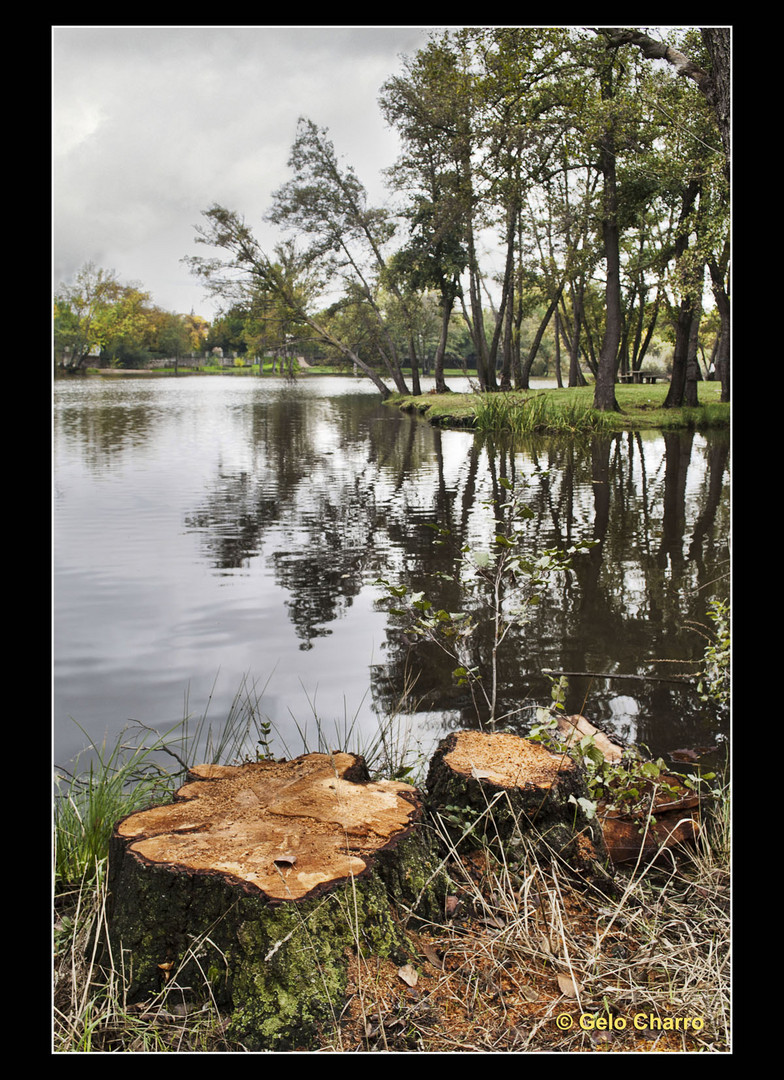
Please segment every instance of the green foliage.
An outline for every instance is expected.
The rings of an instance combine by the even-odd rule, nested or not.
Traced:
[[[207,322],[196,315],[183,315],[165,311],[150,303],[150,296],[138,283],[122,284],[114,273],[88,263],[78,271],[72,283],[61,285],[54,298],[54,352],[57,363],[68,369],[81,370],[90,363],[143,367],[152,359],[177,358],[202,351],[207,330]]]
[[[453,578],[460,583],[466,596],[472,598],[471,611],[450,611],[437,607],[422,591],[412,591],[405,585],[396,585],[382,579],[378,582],[394,602],[389,612],[405,619],[407,632],[413,637],[435,644],[454,662],[453,676],[458,685],[470,688],[480,727],[489,726],[492,730],[503,718],[498,714],[499,670],[499,651],[513,628],[523,626],[536,606],[541,603],[552,580],[570,567],[573,557],[593,546],[592,540],[574,544],[568,550],[546,549],[538,555],[528,554],[525,543],[526,524],[535,514],[505,477],[498,482],[507,494],[505,501],[495,501],[490,504],[496,514],[497,527],[490,548],[474,549],[467,544],[462,548]],[[492,625],[491,655],[483,666],[468,661],[467,645],[480,619],[487,619]],[[435,526],[440,542],[449,536],[448,531]]]
[[[729,604],[719,600],[713,599],[708,606],[708,615],[714,625],[713,639],[706,647],[704,654],[704,670],[698,686],[703,701],[714,700],[721,708],[729,705],[731,686],[731,621]]]
[[[589,734],[568,744],[559,731],[556,713],[562,707],[559,702],[563,687],[563,679],[555,696],[559,698],[551,708],[538,708],[536,722],[528,733],[527,737],[546,746],[554,752],[568,755],[583,770],[592,804],[581,806],[590,818],[595,813],[597,804],[601,802],[607,810],[630,813],[651,811],[652,792],[668,794],[673,798],[680,797],[683,788],[704,794],[718,796],[722,793],[711,786],[716,777],[712,772],[687,774],[683,775],[674,773],[662,758],[652,759],[645,757],[641,749],[633,748],[625,751],[621,761],[607,761],[593,734]]]
[[[84,366],[90,353],[95,354],[100,350],[117,349],[138,334],[144,317],[143,310],[149,298],[137,285],[122,285],[114,273],[88,263],[80,269],[71,285],[61,285],[55,297],[54,306],[54,340],[55,354],[65,366],[79,369]]]

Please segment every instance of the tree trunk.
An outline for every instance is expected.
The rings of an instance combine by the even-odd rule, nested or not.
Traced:
[[[582,280],[578,288],[572,290],[574,319],[574,324],[570,352],[569,387],[586,386],[587,382],[580,367],[580,343],[583,324],[583,308],[585,284]]]
[[[599,357],[595,383],[594,408],[600,411],[620,411],[615,395],[615,385],[618,366],[622,324],[620,273],[620,232],[618,216],[618,201],[615,141],[613,130],[614,121],[610,119],[599,141],[599,169],[603,178],[602,223],[606,275],[605,294],[605,331]],[[602,78],[601,94],[603,102],[611,104],[613,96],[611,65]]]
[[[686,379],[684,393],[684,406],[694,408],[699,406],[698,395],[699,369],[698,356],[698,336],[701,317],[701,306],[698,302],[693,313],[689,336],[686,369]]]
[[[315,1048],[342,1012],[350,955],[358,950],[403,961],[408,957],[405,924],[414,909],[434,918],[439,912],[440,866],[422,823],[422,804],[411,786],[390,781],[371,783],[363,760],[350,754],[308,754],[292,761],[254,763],[236,767],[198,766],[171,803],[134,814],[117,824],[110,849],[110,939],[114,960],[130,972],[129,1001],[143,1000],[173,982],[192,998],[206,992],[231,1012],[230,1030],[249,1050]]]
[[[421,393],[420,374],[418,358],[413,332],[409,330],[409,350],[411,363],[412,379],[412,394],[418,397]]]
[[[685,390],[691,324],[697,300],[696,291],[696,268],[687,277],[682,286],[682,295],[676,329],[676,340],[674,348],[672,375],[668,393],[663,404],[663,408],[677,408],[682,406]],[[700,190],[700,181],[691,179],[684,190],[678,230],[674,251],[676,265],[681,261],[688,247],[688,220]],[[700,280],[702,276],[702,267],[700,267]]]
[[[612,138],[608,133],[601,151],[602,169],[605,182],[602,229],[604,242],[606,273],[605,298],[606,315],[605,332],[599,357],[594,396],[594,408],[600,411],[620,411],[615,395],[615,385],[618,365],[622,323],[620,280],[620,232],[618,224],[618,204],[615,156]]]
[[[449,389],[446,384],[444,374],[444,360],[455,293],[451,290],[443,289],[441,297],[442,313],[441,329],[434,361],[434,367],[435,389],[437,393],[446,393]]]
[[[554,296],[551,300],[543,318],[541,321],[533,342],[530,348],[525,362],[522,367],[521,387],[529,390],[530,378],[530,371],[548,325],[559,304],[564,285],[561,281]]]
[[[710,270],[713,292],[720,318],[720,327],[718,344],[715,361],[716,369],[721,382],[721,402],[730,402],[730,325],[731,313],[729,297],[725,283],[725,276],[729,261],[729,245],[726,243],[720,261],[711,260],[708,265]]]
[[[725,157],[725,175],[728,181],[730,176],[731,146],[731,128],[730,115],[731,93],[731,40],[729,27],[701,27],[701,36],[711,58],[711,76],[709,85],[704,92],[707,100],[712,105],[721,136]]]
[[[556,310],[555,319],[555,366],[556,380],[558,388],[563,388],[563,384],[561,366],[561,339],[562,329],[560,315]]]
[[[639,371],[649,348],[655,329],[658,317],[658,313],[661,301],[661,286],[659,286],[648,326],[644,339],[638,346],[634,357],[633,370]],[[640,328],[642,328],[642,317],[641,319]]]

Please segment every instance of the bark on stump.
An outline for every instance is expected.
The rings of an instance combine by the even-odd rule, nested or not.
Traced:
[[[652,783],[646,784],[643,790],[646,805],[645,809],[632,813],[611,809],[600,803],[597,810],[601,823],[606,845],[615,864],[662,859],[667,850],[695,844],[700,833],[699,814],[699,796],[685,788],[676,777],[664,774],[660,780],[668,785],[666,790],[660,790]]]
[[[307,754],[292,761],[196,767],[173,803],[132,814],[117,824],[110,850],[110,937],[115,965],[123,957],[132,1002],[157,993],[170,979],[198,994],[207,984],[217,1003],[232,1010],[229,1032],[249,1049],[312,1049],[343,1009],[351,950],[406,961],[405,920],[414,907],[424,916],[436,916],[443,888],[430,834],[422,825],[422,803],[412,786],[390,781],[371,783],[363,759],[349,754]]]
[[[522,835],[529,838],[544,861],[560,860],[582,877],[606,890],[613,891],[612,868],[601,831],[595,820],[589,819],[579,800],[588,798],[588,791],[580,771],[568,756],[553,753],[540,744],[512,734],[463,731],[450,734],[439,746],[432,760],[426,786],[428,809],[447,820],[462,812],[466,827],[476,821],[475,831],[466,838],[470,844],[472,835],[484,844],[507,846]]]

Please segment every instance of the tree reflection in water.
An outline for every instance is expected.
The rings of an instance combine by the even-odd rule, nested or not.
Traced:
[[[144,496],[151,499],[151,473],[164,485],[169,474],[183,478],[182,457],[199,462],[200,471],[178,492],[181,529],[198,544],[198,560],[178,567],[188,590],[203,592],[204,620],[220,622],[228,658],[247,647],[246,631],[234,617],[232,597],[242,592],[242,605],[263,610],[272,586],[296,637],[304,677],[319,683],[320,641],[340,634],[360,600],[383,620],[384,593],[372,584],[381,577],[424,592],[438,607],[458,612],[475,602],[449,574],[463,547],[490,546],[508,480],[534,511],[525,534],[530,554],[584,540],[597,541],[553,586],[526,626],[509,634],[500,659],[502,709],[516,715],[512,728],[523,731],[531,718],[525,707],[549,701],[550,683],[542,669],[595,674],[569,677],[566,707],[660,753],[676,747],[712,743],[727,725],[681,678],[701,656],[705,641],[691,624],[705,623],[708,600],[729,598],[729,438],[727,432],[623,434],[593,439],[536,438],[514,446],[507,439],[440,430],[327,379],[291,387],[266,379],[245,381],[224,401],[221,388],[188,387],[190,411],[175,408],[176,390],[119,388],[86,402],[71,397],[56,415],[55,442],[70,468],[95,472],[102,484],[122,460],[124,485],[133,484],[132,467],[154,443],[179,446],[169,462],[161,452],[144,477]],[[448,657],[413,643],[393,615],[386,617],[386,639],[368,663],[369,707],[382,717],[395,708],[412,673],[418,680],[409,706],[415,722],[430,726],[436,738],[445,727],[477,724],[470,698],[454,681]],[[269,671],[287,631],[281,619],[270,632],[256,630],[255,663]],[[214,660],[191,634],[178,659],[179,669],[208,667]],[[481,668],[488,660],[490,624],[485,619],[470,640],[471,659]],[[206,593],[205,569],[225,586],[221,594]],[[163,625],[154,629],[161,640],[174,641],[177,633]],[[106,685],[95,692],[110,696],[111,664],[107,659]],[[369,661],[343,652],[346,667]],[[334,648],[328,661],[336,678]],[[155,683],[147,656],[146,676]]]

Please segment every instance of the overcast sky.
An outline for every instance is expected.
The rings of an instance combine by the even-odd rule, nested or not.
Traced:
[[[386,198],[380,172],[395,161],[399,143],[382,118],[377,101],[382,83],[401,69],[401,57],[425,45],[430,27],[221,27],[53,26],[53,285],[68,282],[86,261],[114,271],[122,282],[139,281],[155,303],[166,310],[214,315],[202,287],[180,260],[183,256],[209,253],[194,246],[194,226],[201,222],[201,212],[215,202],[242,213],[270,249],[278,235],[261,222],[274,192],[288,177],[287,160],[300,115],[328,129],[338,155],[354,166],[374,203]]]

